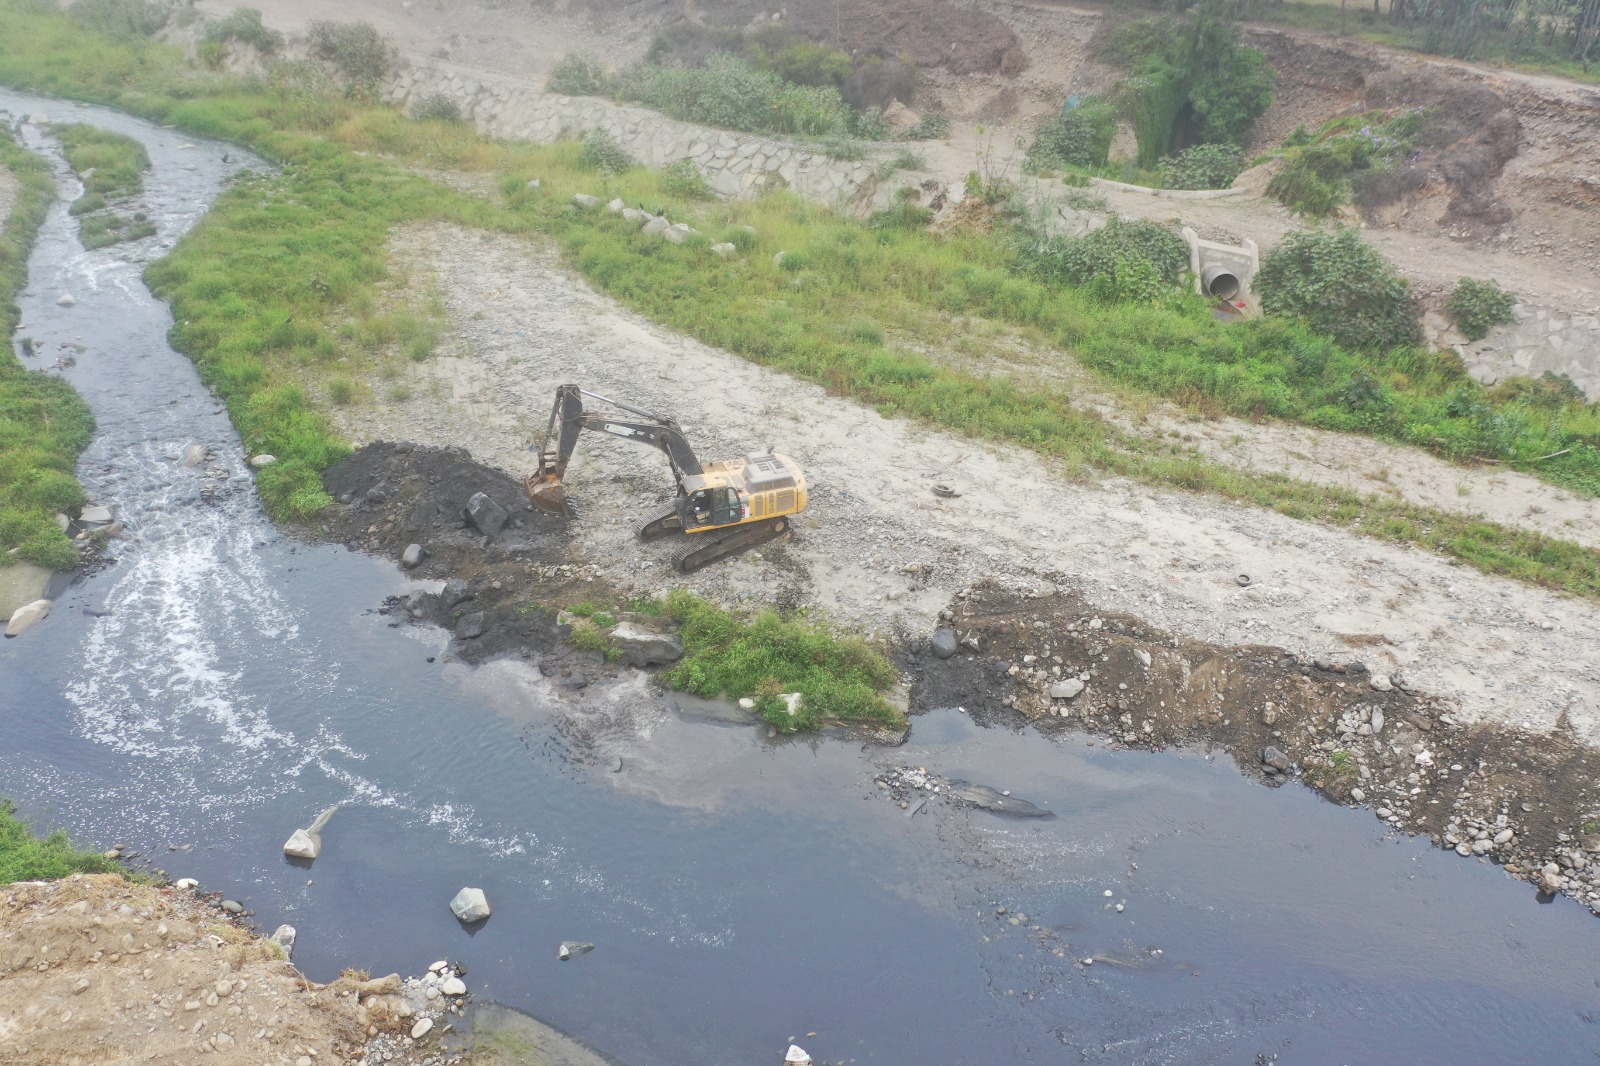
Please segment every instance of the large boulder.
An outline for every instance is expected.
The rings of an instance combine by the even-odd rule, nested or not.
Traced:
[[[494,536],[504,528],[510,517],[509,512],[485,493],[479,492],[469,498],[465,511],[467,520],[485,536]]]
[[[957,637],[952,629],[946,627],[936,630],[931,641],[931,647],[934,655],[940,659],[948,659],[955,655],[958,649]]]
[[[449,904],[452,912],[462,923],[473,923],[489,917],[491,913],[491,908],[484,892],[480,888],[463,887]]]
[[[17,609],[10,617],[4,633],[6,637],[15,637],[47,617],[53,606],[53,601],[46,599],[38,599]]]
[[[633,667],[644,667],[674,662],[683,656],[684,650],[681,638],[676,633],[662,633],[631,622],[621,622],[611,631],[610,638],[619,650],[623,662]]]

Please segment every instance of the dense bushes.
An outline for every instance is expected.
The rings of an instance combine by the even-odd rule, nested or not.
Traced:
[[[1264,257],[1254,285],[1268,314],[1295,315],[1348,348],[1365,351],[1383,351],[1400,346],[1419,344],[1422,339],[1419,308],[1408,283],[1381,254],[1361,240],[1357,231],[1342,227],[1290,233]]]
[[[76,0],[67,10],[69,16],[84,27],[111,37],[125,40],[153,36],[167,24],[170,11],[169,5],[151,0]]]
[[[1163,161],[1161,165],[1162,185],[1169,189],[1192,190],[1227,189],[1245,168],[1246,162],[1243,152],[1236,145],[1224,143],[1198,145],[1185,150],[1177,156]]]
[[[622,93],[648,106],[680,120],[732,129],[813,136],[849,134],[851,112],[836,88],[794,85],[772,72],[758,70],[736,56],[720,52],[707,58],[704,66],[687,68],[637,67],[624,79]]]
[[[353,90],[369,93],[375,91],[382,78],[396,58],[395,50],[372,25],[364,22],[347,23],[319,20],[310,23],[307,32],[307,40],[313,55],[331,66],[345,77]]]
[[[580,163],[608,175],[618,174],[636,165],[635,161],[615,139],[600,130],[588,130],[581,136],[582,148],[579,155]]]
[[[1080,237],[1041,234],[1036,231],[1021,231],[1016,240],[1016,257],[1021,270],[1046,282],[1089,286],[1096,295],[1112,300],[1150,301],[1172,291],[1190,265],[1187,242],[1171,229],[1154,223],[1111,216],[1104,227]]]
[[[1281,167],[1268,184],[1267,193],[1297,212],[1313,218],[1322,218],[1388,177],[1401,173],[1410,165],[1419,137],[1429,131],[1431,112],[1425,109],[1407,109],[1391,115],[1378,111],[1332,120],[1313,133],[1298,128],[1284,143]]]
[[[1494,282],[1462,277],[1446,303],[1446,310],[1469,341],[1481,340],[1494,326],[1512,322],[1516,298],[1503,290]]]
[[[1138,164],[1149,169],[1177,148],[1198,143],[1242,143],[1256,117],[1265,111],[1273,99],[1274,75],[1262,51],[1239,44],[1237,27],[1204,10],[1186,19],[1133,20],[1114,29],[1105,48],[1106,58],[1128,65],[1132,74],[1115,93],[1132,121],[1138,141]]]
[[[1068,167],[1096,168],[1105,166],[1116,125],[1116,111],[1100,98],[1091,96],[1063,109],[1060,113],[1041,124],[1026,154],[1025,165],[1031,171],[1058,170]]]
[[[570,53],[563,56],[554,63],[546,81],[547,90],[565,95],[578,96],[600,95],[607,86],[606,70],[597,58],[587,53]]]

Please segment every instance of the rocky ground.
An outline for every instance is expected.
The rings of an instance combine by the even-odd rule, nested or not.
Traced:
[[[893,421],[657,328],[618,308],[563,270],[546,246],[437,228],[397,236],[414,278],[435,278],[451,311],[447,354],[410,368],[413,399],[369,402],[339,409],[344,429],[358,440],[407,436],[417,444],[373,444],[327,475],[337,501],[323,535],[399,559],[415,544],[416,575],[463,582],[389,605],[395,615],[454,628],[453,654],[473,663],[508,654],[531,659],[571,694],[620,675],[620,668],[559,646],[560,631],[536,605],[622,601],[682,583],[729,606],[819,607],[841,624],[880,633],[896,650],[916,709],[962,705],[980,721],[1093,732],[1116,744],[1221,746],[1268,782],[1303,780],[1337,800],[1371,808],[1396,831],[1414,832],[1600,906],[1589,855],[1600,845],[1600,800],[1590,788],[1588,764],[1596,738],[1593,605],[1479,574],[1429,555],[1227,504],[1165,494],[1125,483],[1070,484],[1026,453],[991,448]],[[583,439],[567,477],[581,516],[569,524],[529,510],[519,491],[556,385],[568,381],[676,416],[707,456],[773,443],[796,456],[813,481],[812,505],[789,540],[685,578],[665,569],[666,547],[633,541],[630,521],[672,492],[658,454],[604,437]],[[506,528],[489,538],[461,514],[467,498],[481,490],[506,508]]]
[[[239,1066],[400,1063],[445,1065],[461,1059],[445,1042],[465,1007],[464,985],[441,963],[425,977],[402,980],[397,974],[377,979],[351,971],[327,986],[307,981],[288,960],[293,930],[269,940],[251,932],[241,905],[201,892],[191,880],[157,888],[107,875],[76,875],[58,882],[19,882],[0,889],[0,1064],[52,1066],[91,1062],[205,1062]]]

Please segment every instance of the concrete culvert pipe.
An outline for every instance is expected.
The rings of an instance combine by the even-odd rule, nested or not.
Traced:
[[[1234,273],[1222,267],[1212,266],[1204,269],[1201,276],[1203,290],[1206,295],[1227,300],[1233,300],[1238,296],[1241,288],[1238,280]]]

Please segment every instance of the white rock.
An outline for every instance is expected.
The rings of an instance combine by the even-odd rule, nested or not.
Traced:
[[[584,208],[591,208],[599,206],[601,202],[597,197],[591,195],[578,193],[573,196],[572,201],[577,206]]]
[[[263,453],[252,457],[249,461],[250,466],[256,469],[261,469],[277,461],[274,455]]]
[[[77,301],[71,294],[63,293],[58,298],[56,302],[59,306],[66,307],[71,307],[76,305]]]
[[[113,518],[113,514],[110,508],[96,505],[87,505],[81,509],[79,518],[80,522],[90,524],[100,524],[109,523]]]
[[[440,992],[447,996],[460,996],[466,994],[467,989],[464,983],[459,977],[451,976],[443,981],[440,987]]]
[[[623,212],[625,206],[624,201],[620,198],[614,198],[605,205],[607,211],[615,213]]]
[[[735,244],[724,242],[711,244],[711,249],[714,253],[723,258],[729,258],[736,254],[737,248]]]
[[[181,890],[191,890],[197,887],[198,883],[196,879],[190,878],[182,878],[174,882],[174,888]]]
[[[430,965],[429,972],[435,974],[443,972],[449,965],[448,960],[438,960]]]
[[[1372,674],[1369,680],[1370,687],[1376,691],[1387,692],[1393,690],[1393,685],[1389,676],[1385,674]]]
[[[1148,651],[1141,649],[1135,649],[1134,654],[1147,669],[1151,664],[1151,656]]]
[[[430,1032],[434,1024],[431,1018],[424,1017],[417,1022],[411,1029],[410,1033],[412,1040],[420,1040]]]
[[[292,857],[314,860],[319,857],[322,844],[320,834],[313,834],[303,829],[296,829],[288,839],[283,846],[284,853]]]
[[[648,235],[663,234],[672,228],[671,223],[663,217],[653,216],[642,226],[641,233]]]
[[[46,599],[40,599],[18,608],[10,617],[4,633],[6,637],[15,637],[47,617],[53,606],[53,601]]]
[[[274,931],[269,940],[279,945],[286,955],[292,955],[293,949],[297,934],[296,928],[288,924],[282,924]]]
[[[450,908],[459,920],[466,923],[474,922],[487,918],[492,912],[484,892],[480,888],[464,887],[451,901]]]
[[[1421,767],[1427,768],[1433,766],[1433,755],[1429,752],[1425,750],[1416,755],[1414,759],[1415,764]]]
[[[747,697],[743,697],[738,700],[738,705],[742,710],[749,711],[754,711],[756,707],[756,702],[753,698]]]
[[[1069,699],[1073,698],[1082,692],[1085,686],[1083,682],[1075,678],[1071,678],[1060,682],[1054,683],[1049,686],[1049,694],[1052,698],[1061,699]]]
[[[185,447],[183,454],[183,462],[185,466],[190,467],[196,466],[207,461],[210,456],[210,449],[202,444],[194,443]]]
[[[420,544],[412,543],[407,546],[402,555],[401,560],[402,566],[408,569],[416,567],[422,560],[422,548]]]
[[[809,1066],[813,1061],[807,1052],[798,1046],[790,1044],[783,1061],[788,1066]]]

